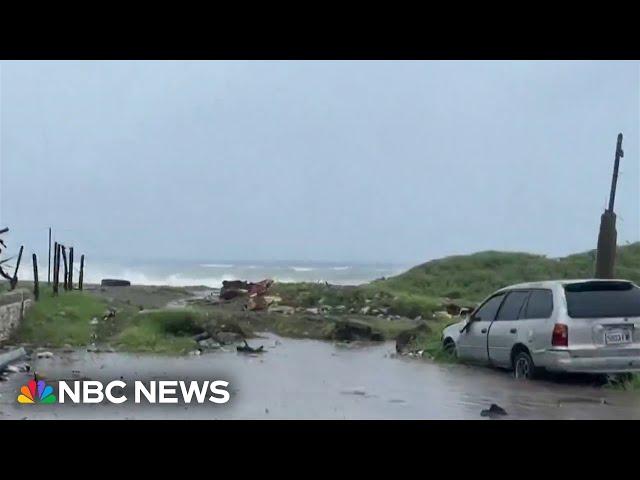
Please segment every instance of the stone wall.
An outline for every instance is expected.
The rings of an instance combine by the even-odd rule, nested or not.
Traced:
[[[33,304],[34,298],[32,292],[25,290],[17,290],[10,292],[6,292],[0,295],[0,342],[7,340],[12,332],[20,323],[25,313]]]

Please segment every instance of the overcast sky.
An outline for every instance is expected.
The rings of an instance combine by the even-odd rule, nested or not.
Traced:
[[[619,244],[640,240],[640,174],[639,161],[640,73],[639,62],[295,62],[127,62],[0,62],[0,224],[11,227],[10,246],[46,255],[47,228],[52,225],[57,238],[96,258],[160,258],[183,259],[384,261],[417,262],[446,255],[491,249],[527,251],[555,256],[595,248],[600,216],[607,203],[617,132],[625,133],[617,202]]]

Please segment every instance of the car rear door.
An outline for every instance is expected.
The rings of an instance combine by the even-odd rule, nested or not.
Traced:
[[[518,340],[518,329],[522,312],[527,299],[530,293],[528,290],[513,290],[508,293],[501,306],[497,314],[495,321],[490,325],[488,336],[488,349],[489,361],[496,366],[507,367],[511,367],[511,360],[510,356],[512,347]]]
[[[456,346],[458,356],[460,359],[479,364],[488,364],[489,360],[487,339],[490,325],[494,320],[504,298],[504,293],[500,293],[490,297],[473,313],[468,324],[464,327],[464,331],[461,333]]]

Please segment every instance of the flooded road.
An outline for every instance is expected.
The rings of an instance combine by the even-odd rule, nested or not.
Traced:
[[[33,377],[25,373],[12,374],[8,381],[0,383],[0,419],[354,419],[483,419],[479,412],[495,402],[509,412],[503,419],[640,419],[640,394],[600,388],[582,384],[569,384],[551,381],[516,382],[509,373],[480,367],[437,364],[422,360],[394,357],[394,343],[347,347],[319,341],[284,339],[269,335],[252,341],[253,346],[264,344],[267,353],[255,356],[219,351],[199,356],[171,357],[114,353],[55,352],[53,358],[32,360],[32,365],[46,381],[88,379],[107,381],[121,379],[125,381],[162,379],[173,380],[201,379],[230,381],[231,400],[226,404],[182,405],[137,405],[129,402],[121,405],[20,405],[15,401],[19,388]]]

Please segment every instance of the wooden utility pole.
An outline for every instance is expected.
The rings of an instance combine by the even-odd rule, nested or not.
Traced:
[[[69,290],[73,290],[73,262],[74,264],[73,258],[74,248],[70,246],[69,253],[69,262],[68,283],[68,288]]]
[[[16,286],[18,281],[18,272],[24,247],[22,245],[20,248],[18,257],[13,277],[10,283],[10,288],[11,290],[15,289]]]
[[[82,290],[83,288],[83,281],[84,263],[84,259],[85,257],[83,253],[81,256],[80,263],[79,282],[79,290]]]
[[[49,227],[48,234],[49,232],[48,239],[48,270],[47,283],[50,284],[51,282],[51,227]]]
[[[64,290],[68,290],[68,267],[66,251],[66,247],[63,245],[61,245],[62,259],[63,257],[64,267],[64,281],[63,286]]]
[[[622,149],[623,134],[618,134],[610,194],[608,209],[602,215],[598,240],[595,275],[596,278],[607,279],[611,279],[615,277],[615,264],[617,236],[616,225],[616,216],[614,209],[620,159],[625,155]]]
[[[33,253],[32,256],[33,267],[34,277],[34,292],[35,300],[38,301],[39,297],[39,289],[38,272],[37,257],[35,253]]]

